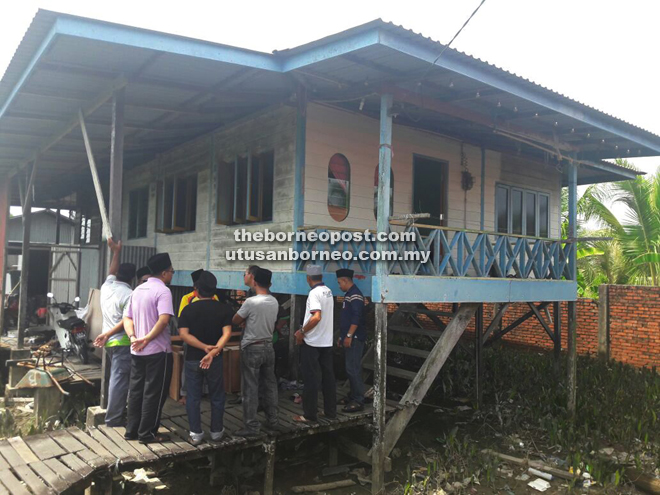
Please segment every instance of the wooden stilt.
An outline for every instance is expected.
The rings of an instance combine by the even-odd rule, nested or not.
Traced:
[[[2,295],[2,301],[0,304],[0,333],[4,332],[5,324],[4,304],[5,292],[5,285],[7,270],[8,225],[9,217],[9,208],[11,201],[10,193],[11,187],[11,180],[6,175],[0,179],[0,292]]]
[[[483,312],[484,308],[483,304],[480,304],[476,312],[475,323],[475,370],[476,374],[475,381],[475,389],[476,401],[479,407],[481,407],[483,395],[483,358],[482,354],[483,346]]]
[[[295,338],[295,333],[299,328],[302,323],[302,314],[304,308],[303,299],[301,296],[292,295],[291,298],[289,338],[288,345],[288,360],[289,378],[292,380],[297,380],[299,373],[299,346],[296,345]]]
[[[112,103],[112,117],[110,161],[110,183],[108,220],[114,241],[121,241],[122,231],[122,214],[123,178],[124,132],[124,114],[125,88],[123,87],[114,93]],[[101,395],[100,401],[102,409],[107,407],[107,391],[109,383],[109,374],[107,359],[107,354],[103,348],[102,352]]]
[[[274,491],[274,478],[275,466],[276,444],[275,440],[270,442],[264,443],[263,447],[266,453],[267,458],[264,482],[264,495],[273,495]]]
[[[567,332],[568,341],[568,411],[573,417],[576,411],[577,391],[577,332],[577,309],[575,301],[568,301],[568,334]]]
[[[25,190],[22,219],[23,234],[22,235],[22,253],[21,272],[19,296],[18,330],[17,343],[17,348],[22,349],[24,345],[25,332],[29,324],[27,312],[28,304],[29,269],[30,253],[31,215],[34,181],[37,165],[36,160],[33,164],[28,184]]]
[[[576,301],[568,301],[567,330],[568,344],[568,398],[567,403],[569,412],[573,417],[575,416],[577,395],[576,391],[577,367],[577,337],[576,333],[577,321],[577,312]],[[568,216],[569,230],[568,234],[569,238],[573,243],[571,247],[569,262],[569,271],[571,276],[571,280],[577,281],[577,246],[576,242],[577,232],[577,166],[575,161],[571,161],[568,166],[568,200],[569,212]]]
[[[376,276],[373,281],[372,292],[372,299],[376,303],[375,312],[374,371],[374,401],[373,405],[374,415],[372,446],[372,494],[378,495],[384,492],[385,480],[384,461],[387,455],[384,449],[386,390],[387,360],[387,327],[388,307],[384,300],[384,295],[381,291],[381,285],[384,279],[389,273],[388,263],[382,261],[376,264]],[[377,231],[382,232],[388,232],[390,228],[389,222],[390,210],[390,190],[392,151],[392,117],[393,95],[384,93],[381,97],[380,114],[380,136],[378,178],[377,217]],[[379,242],[376,249],[381,252],[387,249],[387,243]]]
[[[372,456],[372,493],[376,495],[384,492],[384,480],[385,476],[384,461],[389,452],[385,452],[385,446],[384,442],[386,423],[385,409],[386,399],[387,351],[387,304],[380,303],[376,304],[375,313],[376,320],[374,352],[374,400],[373,404],[374,414]]]
[[[561,352],[562,348],[561,337],[561,323],[562,315],[561,302],[559,301],[554,303],[554,341],[554,364],[555,374],[558,378],[560,376],[561,362]]]

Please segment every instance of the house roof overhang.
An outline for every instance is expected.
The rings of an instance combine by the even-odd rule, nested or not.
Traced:
[[[112,23],[40,10],[26,33],[0,83],[0,174],[14,175],[39,157],[35,205],[53,205],[73,191],[72,182],[89,179],[89,174],[74,174],[87,170],[87,160],[77,120],[78,109],[84,111],[93,148],[103,174],[109,159],[112,94],[121,87],[126,93],[124,165],[129,169],[189,140],[273,106],[292,103],[300,85],[307,86],[309,99],[377,117],[381,93],[394,92],[398,124],[421,128],[493,150],[526,155],[531,159],[562,165],[567,157],[579,161],[579,183],[604,182],[634,178],[638,173],[603,160],[660,155],[660,137],[656,135],[454,49],[447,49],[439,59],[441,44],[398,26],[378,20],[295,48],[270,54]]]

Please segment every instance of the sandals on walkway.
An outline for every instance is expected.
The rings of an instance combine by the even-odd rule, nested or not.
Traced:
[[[344,412],[352,413],[359,412],[364,410],[364,405],[360,403],[356,402],[352,402],[348,404],[341,410]]]

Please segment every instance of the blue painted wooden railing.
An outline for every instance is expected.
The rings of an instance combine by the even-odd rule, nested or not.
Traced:
[[[388,274],[427,276],[474,277],[480,278],[493,277],[508,277],[524,279],[571,280],[570,266],[571,252],[574,247],[572,241],[518,236],[489,232],[438,227],[422,229],[429,234],[421,235],[419,228],[412,224],[403,230],[416,233],[416,240],[405,242],[387,242],[385,249],[401,255],[405,252],[430,252],[428,263],[417,260],[400,260],[388,261]],[[376,251],[376,242],[337,241],[333,243],[316,240],[299,243],[296,248],[299,253],[306,252],[337,251],[351,253]],[[375,260],[356,260],[322,261],[298,260],[297,270],[303,270],[307,264],[321,264],[326,272],[339,268],[350,268],[359,273],[375,273]],[[332,230],[317,227],[304,229],[320,233]]]

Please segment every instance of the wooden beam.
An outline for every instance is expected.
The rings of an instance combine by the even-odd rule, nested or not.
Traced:
[[[112,232],[110,226],[100,181],[90,142],[88,138],[87,131],[84,119],[83,112],[79,110],[79,122],[83,136],[91,173],[93,179],[96,195],[96,197],[102,221],[104,234],[107,239],[112,237]]]
[[[599,309],[598,332],[598,357],[608,362],[610,358],[609,309],[609,284],[601,284],[599,287],[599,296],[598,303]]]
[[[568,399],[567,403],[569,412],[573,418],[575,417],[577,398],[577,312],[576,301],[568,301],[568,323],[567,327],[568,347]],[[569,212],[568,216],[569,230],[568,234],[569,238],[574,239],[577,237],[577,165],[573,162],[568,163],[568,178]],[[577,253],[575,248],[571,250],[569,270],[571,276],[571,280],[577,280]]]
[[[29,273],[30,251],[31,217],[31,211],[33,195],[32,191],[34,175],[37,165],[36,160],[33,164],[29,182],[25,193],[25,197],[23,206],[22,225],[23,229],[22,238],[22,250],[21,271],[19,295],[19,303],[18,326],[17,346],[20,350],[24,347],[25,332],[29,324],[27,311],[28,309],[28,295]],[[16,179],[20,180],[20,176]]]
[[[28,164],[34,162],[38,156],[43,154],[71,132],[79,125],[79,118],[77,114],[76,116],[70,119],[69,123],[53,134],[46,140],[39,145],[37,150],[28,158],[19,163],[12,175],[16,175],[19,171],[24,169]],[[109,100],[117,89],[124,87],[127,83],[127,80],[123,75],[113,81],[106,90],[99,95],[96,99],[79,111],[85,117],[90,115]]]
[[[475,396],[478,407],[481,407],[483,395],[483,356],[482,352],[483,348],[483,341],[484,305],[480,304],[476,311],[475,326],[475,337],[474,341],[475,345]]]
[[[383,295],[381,289],[382,282],[387,275],[387,263],[382,262],[376,264],[376,278],[371,299],[376,303],[375,312],[374,374],[373,386],[374,390],[374,398],[373,407],[374,413],[372,459],[372,495],[379,495],[385,491],[385,473],[383,467],[385,458],[389,453],[384,447],[386,416],[387,338],[387,305],[383,301]],[[379,160],[379,179],[377,213],[377,229],[380,233],[389,231],[390,178],[392,154],[392,114],[393,96],[388,94],[382,94],[381,99]],[[377,251],[383,251],[388,248],[385,243],[377,243]]]
[[[413,381],[400,401],[400,408],[387,424],[384,437],[384,451],[386,456],[392,451],[411,418],[431,386],[467,327],[479,305],[475,303],[462,304],[435,345],[431,353],[422,366]]]
[[[541,314],[539,310],[534,303],[528,301],[528,305],[536,317],[539,322],[542,326],[553,342],[555,341],[555,337],[554,333],[550,328],[548,324],[545,320]]]
[[[518,134],[520,136],[552,148],[556,148],[566,152],[577,150],[572,145],[537,134],[529,131],[525,128],[509,124],[505,122],[500,123],[480,113],[473,111],[401,88],[390,85],[384,85],[381,91],[384,94],[393,94],[396,101],[411,104],[423,109],[427,109],[441,114],[450,116],[461,120],[478,124],[495,130],[496,129]]]
[[[11,198],[10,190],[11,188],[11,181],[6,177],[1,177],[0,180],[0,292],[1,296],[0,303],[0,332],[4,331],[5,325],[4,317],[5,313],[5,288],[7,269],[8,227]]]
[[[554,347],[554,367],[555,375],[558,379],[560,378],[561,358],[561,350],[562,346],[561,337],[561,329],[562,319],[561,314],[562,312],[561,301],[554,302],[554,332],[555,336]]]
[[[500,305],[495,316],[491,321],[491,322],[487,328],[486,331],[482,337],[482,343],[485,343],[493,332],[499,325],[505,313],[509,307],[511,303],[505,303]]]

